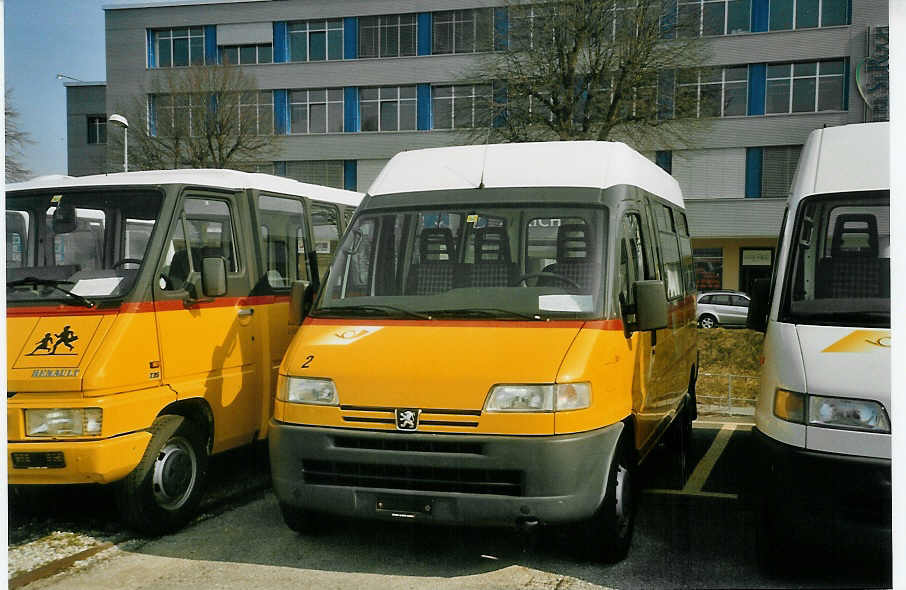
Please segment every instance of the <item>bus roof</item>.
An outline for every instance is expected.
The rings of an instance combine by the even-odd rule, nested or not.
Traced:
[[[353,206],[358,206],[363,196],[362,193],[303,183],[292,179],[259,173],[250,173],[226,169],[181,169],[177,170],[145,171],[74,177],[55,175],[38,178],[23,182],[6,185],[6,191],[53,189],[63,189],[83,187],[156,185],[179,184],[220,188],[232,190],[257,189],[276,193],[303,196],[317,200]]]
[[[573,141],[476,145],[426,149],[399,153],[390,160],[367,191],[370,196],[425,191],[482,188],[525,187],[579,187],[603,189],[619,185],[636,186],[683,207],[681,188],[673,177],[642,155],[620,142]]]
[[[791,203],[813,194],[890,189],[889,164],[889,122],[876,123],[854,124],[818,129],[811,132],[802,150],[796,172],[791,187]]]

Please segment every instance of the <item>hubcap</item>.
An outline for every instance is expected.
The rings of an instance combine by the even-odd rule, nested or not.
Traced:
[[[703,327],[707,329],[713,328],[714,326],[714,321],[709,317],[704,317],[701,322]]]
[[[615,492],[616,500],[615,512],[616,518],[617,530],[620,537],[624,536],[628,533],[631,521],[632,509],[632,496],[631,477],[630,472],[625,465],[620,464],[617,469],[616,478],[616,488]]]
[[[152,483],[155,500],[162,507],[169,510],[179,509],[188,499],[194,487],[197,476],[197,459],[194,450],[187,440],[181,437],[172,437],[162,448],[155,462]]]

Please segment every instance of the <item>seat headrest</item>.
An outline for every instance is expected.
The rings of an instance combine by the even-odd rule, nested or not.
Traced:
[[[449,228],[426,228],[421,231],[419,238],[420,254],[422,262],[430,261],[455,260],[455,245],[452,232]]]
[[[475,251],[475,262],[501,262],[510,263],[511,259],[509,239],[508,235],[504,227],[487,227],[476,230],[474,243]]]
[[[832,257],[843,256],[855,256],[878,257],[879,249],[879,243],[876,217],[871,214],[842,214],[837,216],[834,227],[831,251]]]
[[[559,227],[557,237],[557,262],[583,261],[581,262],[589,261],[593,255],[593,241],[592,228],[586,224],[564,224]]]

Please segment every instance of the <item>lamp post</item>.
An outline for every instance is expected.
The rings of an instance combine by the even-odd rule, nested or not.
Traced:
[[[117,114],[112,114],[108,119],[109,122],[122,127],[124,135],[124,172],[128,172],[128,122],[125,116]]]
[[[85,81],[79,79],[62,73],[57,73],[56,75],[56,79],[59,80],[66,78],[67,79],[75,81],[75,82],[84,83]]]

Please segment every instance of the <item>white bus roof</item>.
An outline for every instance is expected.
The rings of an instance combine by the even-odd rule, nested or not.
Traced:
[[[623,143],[587,141],[558,141],[548,142],[478,145],[425,149],[399,153],[388,162],[367,192],[372,195],[454,189],[518,187],[583,187],[604,189],[619,185],[636,186],[682,207],[683,201],[681,190],[676,180],[655,164]]]
[[[235,190],[256,189],[275,193],[302,196],[317,200],[353,206],[358,206],[363,196],[362,193],[303,183],[292,179],[259,173],[250,173],[225,169],[179,169],[180,170],[145,171],[74,177],[56,175],[37,178],[29,181],[5,185],[7,191],[75,188],[80,187],[182,184]]]
[[[802,150],[791,188],[791,202],[797,202],[808,195],[841,192],[890,189],[889,160],[890,155],[889,140],[889,122],[856,124],[818,129],[811,132]]]

